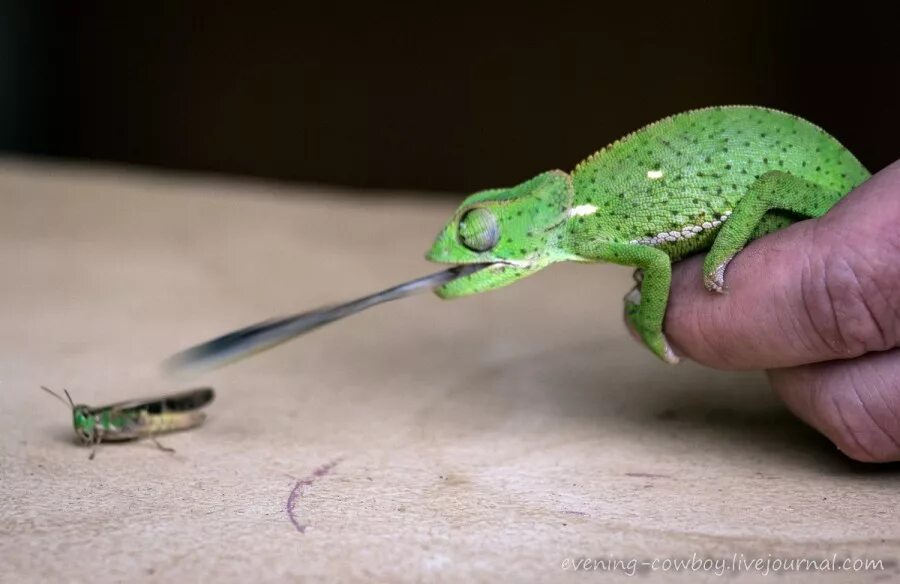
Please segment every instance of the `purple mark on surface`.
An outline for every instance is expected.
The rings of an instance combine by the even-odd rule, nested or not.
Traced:
[[[329,463],[321,466],[316,469],[307,477],[296,481],[296,482],[290,493],[286,503],[286,513],[291,522],[299,533],[304,533],[308,526],[300,523],[296,517],[294,511],[304,487],[310,486],[318,479],[328,474],[342,459],[338,458]]]
[[[585,516],[585,517],[589,516],[589,514],[584,512],[572,510],[564,510],[564,513],[571,514],[569,515]]]

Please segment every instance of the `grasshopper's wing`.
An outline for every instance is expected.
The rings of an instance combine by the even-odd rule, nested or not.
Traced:
[[[214,390],[209,387],[201,387],[173,394],[153,398],[139,399],[121,402],[99,407],[91,408],[91,413],[96,414],[108,409],[121,412],[140,410],[145,411],[150,414],[160,414],[166,412],[185,412],[201,408],[211,402],[214,397]]]

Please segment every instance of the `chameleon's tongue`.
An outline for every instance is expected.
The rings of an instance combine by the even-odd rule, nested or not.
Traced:
[[[457,266],[417,279],[338,305],[333,305],[286,317],[270,319],[223,335],[175,354],[164,363],[164,368],[175,374],[194,374],[210,370],[270,348],[329,323],[382,303],[439,287],[457,278],[471,274],[491,264],[470,264]]]

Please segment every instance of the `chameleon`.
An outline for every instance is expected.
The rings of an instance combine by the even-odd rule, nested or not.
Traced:
[[[662,330],[671,286],[672,264],[694,254],[706,252],[702,277],[710,292],[725,293],[725,272],[732,259],[752,240],[801,220],[820,216],[871,175],[851,152],[821,128],[795,115],[764,107],[739,105],[702,108],[677,114],[648,125],[603,148],[579,163],[571,173],[553,169],[512,187],[482,190],[467,197],[440,231],[425,259],[453,267],[349,302],[259,323],[228,333],[175,354],[165,364],[171,372],[199,372],[248,356],[370,307],[429,289],[446,300],[502,288],[558,262],[604,262],[634,267],[636,285],[624,298],[624,318],[631,332],[661,360],[675,365],[679,360]]]
[[[49,393],[71,408],[74,433],[81,445],[93,447],[102,442],[134,440],[141,438],[150,438],[162,451],[175,452],[170,448],[164,447],[154,438],[157,434],[190,429],[200,425],[205,421],[206,413],[195,411],[213,401],[214,393],[212,388],[204,387],[156,398],[132,400],[99,407],[75,404],[67,390],[63,390],[69,403],[47,387],[41,386],[43,390]],[[94,458],[95,450],[91,451],[90,459]]]
[[[726,292],[725,275],[729,262],[750,241],[802,219],[820,216],[871,175],[849,150],[821,128],[795,115],[759,106],[722,106],[691,110],[652,123],[603,148],[578,164],[571,173],[553,169],[512,187],[479,191],[465,199],[438,235],[426,258],[436,263],[482,267],[434,288],[439,298],[452,299],[501,288],[557,262],[604,262],[634,267],[636,286],[623,298],[627,327],[658,357],[672,365],[680,361],[665,337],[663,326],[670,289],[672,264],[696,253],[706,252],[702,276],[706,289],[719,293]]]

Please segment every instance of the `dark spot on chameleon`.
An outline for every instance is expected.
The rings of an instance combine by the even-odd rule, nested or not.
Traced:
[[[519,251],[521,254],[525,254],[526,253],[526,249],[522,248],[520,248]]]
[[[766,133],[761,133],[760,136],[762,138],[766,138]]]
[[[723,148],[722,151],[724,153],[728,153],[729,151],[729,149],[727,148]]]
[[[623,192],[624,193],[619,193],[618,197],[621,199],[624,199],[625,197],[625,193]]]
[[[716,189],[716,193],[720,195],[721,195],[723,191],[724,190],[720,187]]]
[[[578,219],[578,223],[581,224],[583,224],[585,222],[585,218],[583,217],[579,217]]]
[[[510,237],[509,236],[506,240],[506,243],[513,243],[513,239]]]
[[[741,174],[745,174],[745,175],[747,174],[747,170],[746,169],[742,169],[741,172]]]
[[[711,158],[710,156],[706,156],[704,160],[705,163],[709,163],[711,162]]]
[[[841,173],[840,177],[842,178],[846,178],[846,174],[845,173]]]
[[[707,176],[702,171],[698,171],[696,174],[697,177],[702,177],[700,178]]]
[[[731,170],[732,166],[731,164],[727,164],[726,166],[725,164],[725,169],[727,170]]]
[[[699,200],[695,198],[693,200],[692,198],[692,203],[695,204],[699,204]]]
[[[533,233],[532,231],[528,231],[526,234],[527,237],[533,237]]]
[[[816,149],[815,147],[815,152],[818,153],[822,150],[820,149],[822,148],[818,147]]]
[[[522,216],[523,212],[524,211],[518,210],[520,211],[517,211],[516,215],[518,216]]]
[[[764,164],[768,164],[769,163],[768,158],[765,158],[764,156],[763,161]]]
[[[818,165],[815,169],[816,172],[821,171],[821,167],[819,166]]]
[[[783,167],[784,165],[784,160],[779,160],[779,166]]]
[[[807,162],[806,161],[802,161],[801,165],[803,166],[801,167],[805,167],[807,166]]]
[[[733,190],[737,190],[737,185],[734,183],[732,183],[731,186]]]

